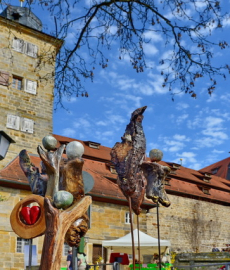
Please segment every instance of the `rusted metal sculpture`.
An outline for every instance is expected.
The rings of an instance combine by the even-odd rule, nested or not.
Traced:
[[[146,181],[142,171],[140,165],[143,161],[145,157],[146,145],[146,141],[142,125],[143,115],[144,111],[146,110],[147,106],[136,109],[131,116],[130,122],[127,126],[123,137],[121,137],[122,141],[121,143],[117,142],[111,151],[111,160],[115,166],[118,176],[118,184],[125,197],[131,202],[131,207],[136,214],[139,215],[141,210],[140,205],[142,204],[144,197]]]
[[[125,197],[127,198],[129,204],[130,218],[132,215],[132,209],[138,217],[141,211],[140,207],[144,199],[146,181],[144,176],[140,165],[143,161],[145,157],[146,146],[146,142],[144,133],[142,125],[143,114],[147,107],[148,106],[144,106],[135,110],[131,116],[130,122],[127,126],[124,134],[121,143],[117,142],[114,146],[111,151],[111,160],[115,166],[118,176],[118,184]],[[134,244],[133,227],[132,218],[131,221],[132,250],[133,256],[133,265],[135,265],[135,253]],[[137,224],[139,224],[139,220],[137,220]],[[139,254],[139,260],[140,258],[140,252]]]
[[[150,161],[144,161],[141,165],[141,167],[147,180],[146,193],[146,197],[150,199],[152,199],[152,201],[156,203],[157,207],[157,224],[158,242],[159,264],[159,270],[161,270],[161,256],[160,251],[161,253],[160,242],[160,237],[159,214],[159,203],[166,207],[169,207],[171,203],[170,202],[164,188],[164,184],[165,179],[170,172],[170,168],[167,166],[160,165],[158,162],[162,160],[163,154],[163,152],[157,149],[152,149],[149,154],[150,158]]]
[[[161,203],[164,207],[169,207],[171,203],[164,188],[165,180],[165,179],[170,172],[170,168],[167,166],[163,166],[156,162],[160,161],[162,158],[163,154],[160,150],[156,149],[154,149],[150,151],[150,161],[144,161],[141,165],[141,167],[147,180],[146,193],[146,197],[150,199],[152,199],[152,201],[156,203]]]
[[[72,247],[79,245],[81,236],[84,236],[88,229],[88,218],[86,214],[87,209],[91,202],[91,197],[84,195],[84,186],[82,176],[83,161],[81,157],[84,150],[83,146],[77,142],[72,142],[67,145],[66,149],[67,159],[63,159],[62,155],[66,145],[63,145],[56,149],[56,139],[51,136],[46,136],[43,140],[43,145],[47,151],[43,150],[39,145],[38,152],[42,161],[42,172],[31,163],[29,156],[26,150],[22,150],[19,155],[21,167],[28,179],[32,192],[37,195],[30,195],[22,201],[17,204],[11,214],[11,225],[13,229],[19,236],[27,239],[31,239],[40,235],[45,234],[42,253],[41,262],[39,270],[56,270],[60,268],[64,240]],[[38,205],[36,209],[32,210],[27,205],[35,201]],[[36,211],[37,218],[32,217],[32,213]],[[33,220],[33,224],[30,222]]]

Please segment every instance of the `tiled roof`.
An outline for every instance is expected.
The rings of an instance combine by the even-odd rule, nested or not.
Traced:
[[[228,168],[228,167],[230,163],[230,157],[227,158],[220,161],[210,165],[200,170],[200,171],[204,172],[208,172],[212,173],[215,169],[217,169],[217,173],[216,171],[215,175],[226,179],[227,178]]]
[[[216,175],[206,174],[207,170],[198,171],[184,167],[174,163],[161,161],[160,164],[171,167],[171,172],[167,180],[167,184],[165,187],[167,193],[176,195],[196,198],[216,202],[227,205],[230,205],[230,181],[217,176]],[[99,149],[91,148],[88,142],[77,140],[83,144],[85,148],[85,151],[83,156],[84,162],[83,170],[91,174],[95,182],[94,188],[88,193],[92,196],[93,200],[103,201],[120,204],[127,205],[127,201],[120,190],[116,183],[117,174],[112,173],[110,157],[110,148],[100,145]],[[20,167],[18,157],[17,157],[3,169],[0,172],[0,185],[5,186],[30,190],[27,180]],[[70,138],[54,135],[59,142],[59,146],[61,144],[70,142],[75,140]],[[40,168],[40,158],[35,155],[30,155],[31,160],[36,167]],[[142,208],[151,208],[155,205],[146,199]]]

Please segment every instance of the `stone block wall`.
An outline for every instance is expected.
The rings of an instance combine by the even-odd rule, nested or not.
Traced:
[[[50,37],[50,42],[46,35],[40,32],[15,24],[8,24],[2,19],[0,19],[0,72],[7,72],[9,75],[8,85],[2,85],[0,82],[0,130],[4,131],[17,142],[15,144],[11,144],[7,155],[0,165],[0,169],[2,168],[17,155],[23,149],[28,149],[29,152],[36,154],[36,149],[45,135],[52,134],[53,96],[56,47],[51,41],[53,37]],[[6,127],[7,117],[8,114],[19,116],[21,119],[26,118],[34,121],[33,133],[28,132]],[[38,49],[37,57],[32,57],[24,53],[12,49],[13,38],[21,39],[26,42],[36,45]],[[36,94],[28,93],[24,89],[26,79],[37,83]],[[19,90],[12,87],[13,77],[17,76],[22,79],[22,89]]]
[[[171,202],[171,206],[167,208],[159,206],[160,228],[160,238],[170,240],[171,242],[171,251],[179,253],[194,252],[210,252],[214,244],[218,247],[226,247],[225,245],[229,243],[230,235],[229,227],[230,217],[230,207],[206,201],[183,197],[181,196],[169,195]],[[147,215],[147,230],[148,234],[154,237],[157,237],[157,220],[156,209],[152,209],[150,215]]]

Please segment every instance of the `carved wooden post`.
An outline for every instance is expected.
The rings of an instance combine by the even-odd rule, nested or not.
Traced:
[[[53,207],[50,202],[47,198],[45,198],[44,209],[45,207],[46,221],[46,229],[42,252],[41,263],[39,270],[59,270],[60,268],[63,248],[64,242],[64,237],[71,224],[77,219],[81,217],[87,211],[88,207],[91,203],[91,197],[86,196],[79,202],[64,211],[59,210]]]
[[[82,173],[82,169],[84,162],[81,157],[84,151],[83,145],[78,142],[72,142],[67,145],[66,149],[67,159],[63,159],[62,156],[65,146],[63,145],[56,149],[57,140],[51,136],[46,136],[43,140],[43,145],[47,151],[43,150],[40,146],[37,149],[43,164],[42,171],[48,174],[45,176],[40,174],[39,169],[34,166],[31,162],[28,153],[23,149],[19,155],[21,167],[28,179],[32,192],[37,195],[31,195],[16,205],[11,214],[11,225],[14,231],[22,238],[29,239],[45,234],[40,266],[39,270],[60,270],[63,246],[65,240],[71,246],[78,246],[80,237],[84,236],[88,229],[87,218],[86,212],[91,202],[91,197],[87,196],[85,198]],[[28,204],[37,202],[39,206],[29,208]],[[37,215],[35,218],[34,213]]]

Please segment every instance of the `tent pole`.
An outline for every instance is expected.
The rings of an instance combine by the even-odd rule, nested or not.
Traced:
[[[137,222],[138,236],[138,256],[139,266],[139,270],[141,268],[140,263],[140,242],[139,227],[139,215],[137,215]]]
[[[128,201],[129,205],[130,221],[131,231],[132,247],[132,253],[133,259],[132,257],[133,263],[133,270],[135,270],[135,251],[134,242],[133,227],[132,211],[131,204],[131,198],[129,197]]]
[[[159,260],[159,270],[161,270],[161,254],[160,239],[160,230],[159,226],[160,228],[159,223],[159,204],[157,201],[157,225],[158,239],[158,246]]]

